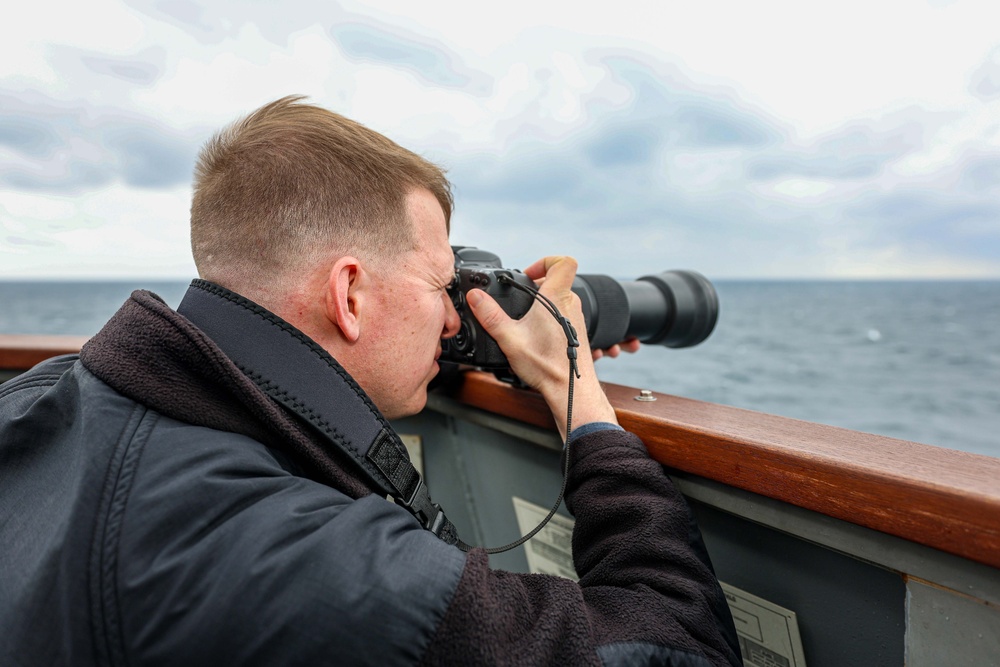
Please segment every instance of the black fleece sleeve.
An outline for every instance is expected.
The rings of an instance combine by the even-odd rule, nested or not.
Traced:
[[[580,583],[546,575],[528,575],[489,570],[487,556],[480,548],[470,552],[456,592],[421,664],[427,665],[507,664],[512,665],[741,665],[735,631],[729,610],[686,502],[636,436],[627,432],[600,431],[583,436],[570,445],[571,466],[566,501],[576,520],[572,549]]]

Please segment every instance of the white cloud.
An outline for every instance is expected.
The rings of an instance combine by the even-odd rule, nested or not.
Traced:
[[[353,86],[341,59],[321,29],[316,27],[291,35],[284,47],[277,47],[262,35],[254,25],[244,25],[233,39],[227,39],[216,45],[206,46],[191,40],[175,53],[170,73],[156,86],[136,94],[136,104],[188,125],[217,128],[271,100],[290,94],[305,94],[330,106],[336,106],[338,96],[345,97],[353,93]]]
[[[799,199],[814,199],[834,189],[835,185],[829,182],[811,179],[795,178],[783,180],[773,185],[772,190],[777,194]]]
[[[71,198],[23,194],[4,197],[0,213],[0,278],[47,277],[57,275],[71,277],[173,277],[194,275],[194,267],[190,255],[187,222],[190,193],[189,188],[178,188],[168,191],[138,191],[119,184],[85,195]]]

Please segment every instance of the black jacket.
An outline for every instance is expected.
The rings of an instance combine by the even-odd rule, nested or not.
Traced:
[[[226,345],[242,345],[270,326],[288,333],[288,342],[250,353],[305,363],[272,366],[279,380],[236,365],[203,331],[148,292],[136,292],[79,355],[52,359],[0,386],[0,665],[187,665],[291,664],[740,665],[735,631],[696,526],[682,498],[634,435],[604,430],[573,441],[567,505],[575,515],[574,558],[580,581],[490,570],[482,549],[465,554],[420,527],[410,514],[372,491],[378,490],[334,442],[345,436],[311,403],[333,381],[357,388],[335,361],[286,323],[233,293],[197,280],[190,292],[254,312],[260,324],[234,332]],[[288,409],[263,390],[281,381],[301,390]]]

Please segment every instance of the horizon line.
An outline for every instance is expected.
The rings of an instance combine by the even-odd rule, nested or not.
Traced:
[[[967,276],[882,276],[876,275],[858,276],[733,276],[707,277],[714,282],[779,282],[784,281],[807,282],[987,282],[1000,281],[1000,274],[995,275]],[[73,282],[89,282],[118,283],[142,281],[157,282],[188,282],[199,277],[195,275],[181,276],[95,276],[91,275],[71,276],[8,276],[0,275],[0,282],[6,283]],[[633,281],[637,278],[614,277],[620,281]]]

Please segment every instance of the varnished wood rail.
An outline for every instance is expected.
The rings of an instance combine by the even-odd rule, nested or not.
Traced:
[[[666,466],[818,512],[1000,569],[1000,459],[657,393],[655,402],[637,402],[638,389],[607,383],[604,387],[623,427],[640,436],[655,459]],[[509,386],[484,373],[466,373],[448,392],[462,403],[539,427],[555,428],[550,413],[538,393]],[[0,335],[0,371],[23,371],[47,357],[78,351],[87,337]]]
[[[89,339],[85,336],[27,335],[20,335],[0,334],[0,371],[23,371],[50,357],[78,352],[84,343]]]

